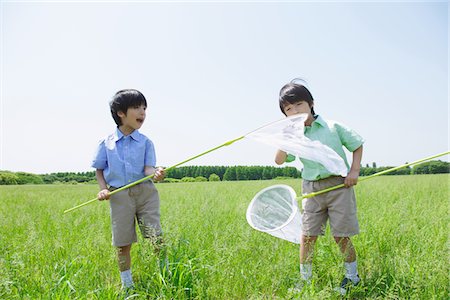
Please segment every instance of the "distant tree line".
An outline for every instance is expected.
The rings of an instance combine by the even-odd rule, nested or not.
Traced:
[[[29,173],[24,172],[20,172],[0,171],[0,185],[10,185],[33,184],[46,184],[69,183],[74,184],[81,183],[96,182],[95,175],[95,171],[85,172],[63,172],[47,174],[40,175]]]
[[[257,166],[187,166],[168,170],[167,174],[167,178],[178,179],[180,180],[186,177],[194,178],[199,177],[209,178],[213,174],[217,175],[220,180],[228,181],[247,180],[254,180],[273,179],[279,177],[299,178],[301,176],[301,172],[296,167],[287,167]]]
[[[412,167],[407,167],[391,172],[384,174],[387,175],[403,175],[426,174],[435,174],[450,173],[450,163],[438,160],[426,162]],[[361,167],[360,176],[368,176],[380,172],[393,168],[388,166],[382,167],[376,167],[376,163],[373,163],[371,168],[368,164],[366,167]]]
[[[250,166],[249,166],[186,166],[168,170],[165,182],[218,181],[260,180],[267,180],[279,178],[301,178],[301,172],[295,167]],[[39,175],[30,173],[22,172],[0,171],[0,185],[44,184],[55,184],[62,183],[67,184],[90,183],[96,183],[95,175],[95,171],[83,172],[62,172]],[[385,175],[402,175],[450,173],[450,163],[438,160],[428,162],[412,167],[403,168],[393,172],[388,173]],[[368,165],[361,167],[360,176],[368,176],[391,168],[393,167],[377,167],[374,162],[371,167]]]

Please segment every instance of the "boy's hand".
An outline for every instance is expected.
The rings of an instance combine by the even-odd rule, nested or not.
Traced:
[[[344,181],[344,184],[347,188],[357,184],[359,175],[359,171],[354,171],[350,170],[350,171],[347,175],[347,176]]]
[[[160,181],[164,179],[166,175],[164,169],[160,167],[159,167],[157,168],[156,169],[154,175],[154,177],[153,177],[156,181]]]
[[[354,151],[353,152],[353,156],[352,165],[348,174],[344,181],[344,184],[347,188],[357,184],[358,178],[359,177],[361,160],[362,156],[363,147],[362,145]]]
[[[110,198],[109,191],[108,189],[104,189],[100,191],[97,196],[98,200],[102,201],[103,200],[108,200]]]

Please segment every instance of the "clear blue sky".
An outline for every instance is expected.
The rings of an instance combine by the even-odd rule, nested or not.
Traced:
[[[340,121],[355,129],[366,139],[363,163],[395,166],[445,151],[449,148],[448,47],[448,2],[271,2],[212,3],[204,2],[137,2],[131,3],[109,2],[24,2],[2,1],[1,6],[1,79],[0,170],[23,171],[38,173],[65,171],[89,171],[92,157],[99,139],[114,130],[115,125],[109,113],[108,102],[118,89],[133,88],[141,90],[147,98],[149,105],[147,119],[141,131],[153,140],[156,147],[158,165],[169,166],[244,134],[264,124],[284,117],[278,109],[278,92],[283,85],[296,76],[308,79],[315,101],[315,111],[325,118]],[[195,165],[273,165],[274,149],[250,140],[243,140],[189,163]]]

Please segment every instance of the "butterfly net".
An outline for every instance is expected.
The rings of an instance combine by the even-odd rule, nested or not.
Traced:
[[[286,185],[275,185],[264,189],[257,194],[252,200],[247,210],[246,217],[250,226],[259,231],[265,232],[273,236],[287,240],[297,244],[300,243],[301,225],[301,215],[298,208],[295,191],[290,187]]]
[[[249,133],[245,137],[273,146],[289,154],[320,163],[328,170],[332,173],[337,175],[346,176],[348,171],[345,162],[334,150],[318,141],[314,141],[308,138],[304,134],[304,123],[307,118],[307,114],[298,114],[267,125]],[[247,220],[252,228],[295,243],[299,243],[301,234],[301,214],[298,208],[295,191],[287,185],[274,185],[259,192],[252,200],[247,210]]]
[[[321,164],[332,173],[337,175],[346,176],[348,170],[344,161],[334,150],[318,141],[313,141],[304,135],[304,123],[307,118],[307,114],[298,114],[272,123],[248,133],[245,137],[274,147],[292,155],[317,162]]]

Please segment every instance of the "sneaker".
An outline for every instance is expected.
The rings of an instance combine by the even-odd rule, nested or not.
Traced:
[[[359,275],[357,275],[357,279],[358,279],[356,282],[349,279],[350,278],[344,277],[341,283],[340,287],[334,289],[338,292],[342,295],[345,295],[349,289],[350,290],[353,287],[357,286],[361,280],[360,281]]]
[[[302,291],[306,286],[311,284],[311,280],[301,280],[301,281],[296,283],[295,286],[288,289],[288,293],[290,294],[294,294],[301,293]]]
[[[136,286],[132,285],[128,287],[122,286],[122,294],[124,298],[125,299],[129,299],[127,298],[134,297],[136,295],[135,292],[135,287]]]

